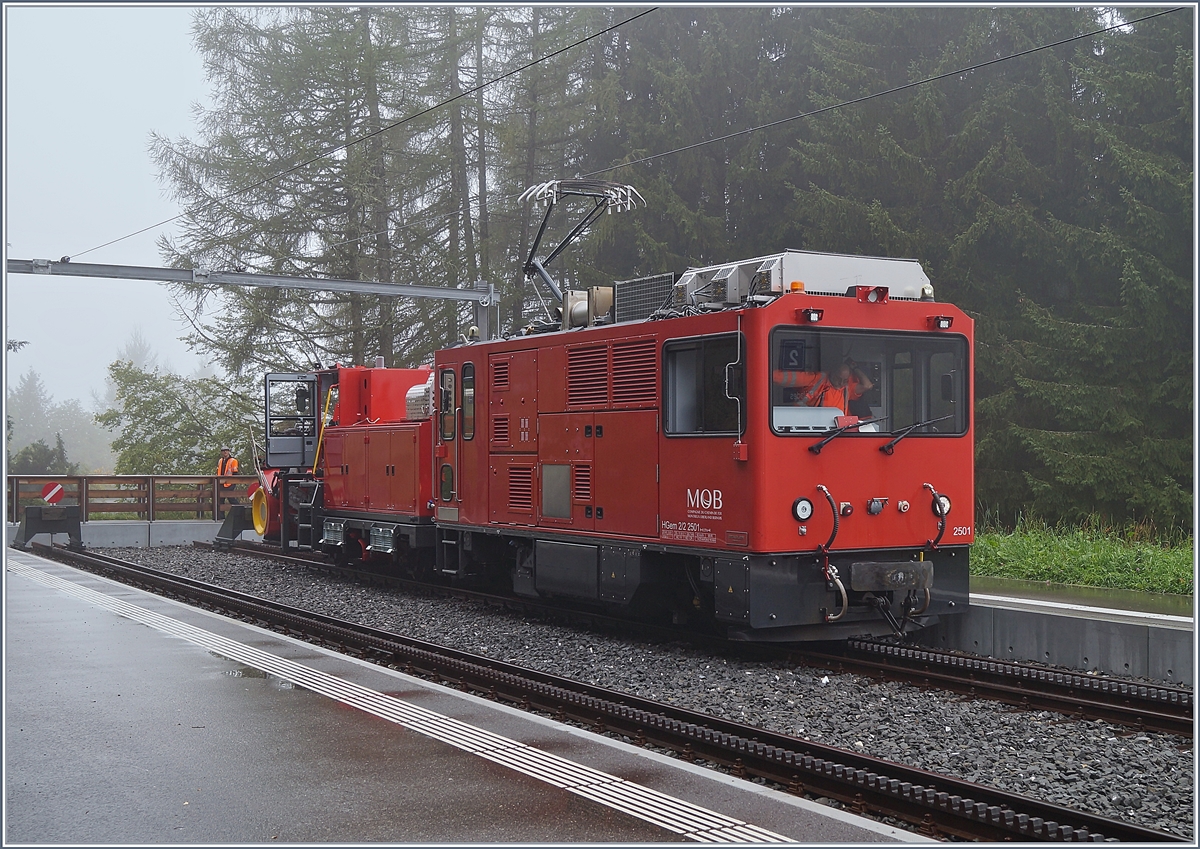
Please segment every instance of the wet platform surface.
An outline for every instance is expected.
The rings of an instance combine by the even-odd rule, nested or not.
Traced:
[[[402,842],[410,843],[721,842],[861,843],[927,841],[914,835],[309,645],[10,549],[5,552],[6,782],[6,843],[157,843]]]
[[[1181,618],[1194,618],[1194,600],[1192,596],[1111,589],[972,575],[970,588],[972,595],[1046,601],[1071,606],[1134,612]]]

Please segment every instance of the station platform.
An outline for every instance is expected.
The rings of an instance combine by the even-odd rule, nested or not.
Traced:
[[[5,552],[5,843],[71,844],[336,842],[459,843],[860,843],[929,842],[926,838],[326,650],[8,548]]]
[[[1084,671],[1194,685],[1196,635],[1190,597],[1154,598],[1150,595],[980,578],[972,576],[969,609],[964,615],[947,619],[917,636],[923,644],[1007,660],[1040,662]]]

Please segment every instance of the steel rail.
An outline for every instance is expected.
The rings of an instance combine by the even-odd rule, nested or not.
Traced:
[[[1060,806],[790,736],[774,733],[460,651],[354,624],[108,557],[34,544],[38,551],[65,562],[120,576],[136,584],[205,603],[214,609],[317,638],[338,648],[414,674],[422,673],[499,699],[633,738],[637,743],[662,745],[694,760],[700,758],[730,767],[735,774],[760,776],[776,782],[796,793],[808,792],[840,800],[859,813],[875,811],[913,823],[925,834],[992,840],[1187,842],[1178,836]]]
[[[1148,730],[1188,737],[1194,737],[1194,693],[1181,688],[1052,669],[1025,663],[964,655],[948,651],[867,640],[852,640],[847,643],[845,657],[865,672],[880,675],[896,675],[902,671],[907,679],[968,695],[987,698],[1033,710],[1050,710],[1082,719],[1098,719],[1140,730]]]

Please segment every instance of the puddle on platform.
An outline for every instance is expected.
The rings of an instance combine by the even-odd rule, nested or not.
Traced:
[[[284,690],[301,690],[305,688],[291,681],[256,668],[240,664],[237,668],[225,670],[222,674],[233,678],[266,680],[272,682],[277,689]],[[209,653],[224,660],[230,659],[214,652]]]
[[[990,577],[972,575],[970,579],[970,591],[976,593],[1045,600],[1096,607],[1189,617],[1193,617],[1193,596],[1150,593]]]
[[[268,673],[248,666],[244,666],[231,670],[226,670],[224,674],[231,677],[238,678],[250,678],[267,679],[271,677]]]

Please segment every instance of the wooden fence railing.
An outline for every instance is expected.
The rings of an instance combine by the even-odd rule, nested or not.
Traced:
[[[43,491],[47,484],[60,484],[63,491],[59,505],[80,505],[82,522],[110,519],[155,521],[188,519],[211,520],[216,518],[217,498],[221,499],[222,513],[226,508],[226,500],[232,498],[243,504],[249,504],[248,487],[257,479],[253,476],[219,478],[215,476],[145,476],[123,475],[101,476],[26,476],[8,475],[6,492],[7,522],[19,522],[24,515],[24,506],[47,503],[43,498]]]

